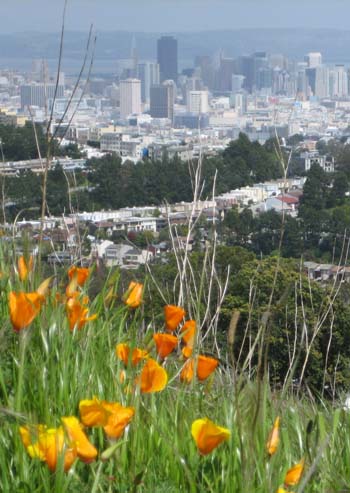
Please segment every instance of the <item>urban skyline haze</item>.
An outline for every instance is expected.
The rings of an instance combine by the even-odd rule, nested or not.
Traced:
[[[264,0],[185,0],[148,0],[147,3],[141,0],[132,0],[128,2],[121,0],[68,0],[66,25],[68,30],[86,30],[92,21],[97,31],[129,30],[151,32],[164,32],[254,28],[289,28],[294,27],[350,29],[350,3],[345,0],[292,0]],[[29,31],[53,32],[60,29],[64,0],[47,1],[46,0],[2,0],[0,7],[0,15],[3,20],[2,33]]]

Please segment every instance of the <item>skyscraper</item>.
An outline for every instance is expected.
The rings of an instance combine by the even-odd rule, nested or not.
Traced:
[[[141,81],[141,97],[143,102],[149,102],[150,98],[150,90],[151,86],[160,84],[159,64],[152,62],[144,62],[139,64],[138,65],[138,77]]]
[[[141,114],[141,81],[137,79],[128,79],[120,81],[120,116],[123,120],[126,117],[131,114]]]
[[[346,97],[348,94],[348,74],[345,69],[344,65],[336,65],[334,69],[330,71],[330,97]]]
[[[174,37],[170,36],[162,36],[157,42],[157,60],[159,65],[160,71],[160,81],[171,80],[177,81],[178,71],[178,52],[177,41]]]
[[[321,65],[322,65],[322,57],[321,53],[317,52],[309,52],[304,58],[305,62],[308,64],[308,68],[315,68]]]
[[[150,113],[153,118],[167,118],[173,121],[174,111],[175,85],[172,81],[165,81],[163,84],[159,85],[152,86],[150,92]]]
[[[56,89],[56,85],[51,83],[49,84],[28,84],[20,86],[21,106],[22,109],[29,106],[36,106],[44,108],[49,106],[49,100],[54,98],[56,92],[56,98],[62,98],[64,95],[64,86],[60,84],[57,87],[57,92]]]
[[[314,68],[310,68],[306,69],[306,73],[308,81],[308,83],[313,95],[319,98],[325,98],[329,97],[329,71],[327,67],[322,66],[318,66]]]
[[[231,91],[232,85],[232,76],[234,73],[234,60],[231,58],[220,58],[220,64],[219,69],[217,74],[217,78],[216,89],[222,92],[227,92]]]

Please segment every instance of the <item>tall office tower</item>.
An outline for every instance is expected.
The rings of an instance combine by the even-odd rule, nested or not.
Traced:
[[[232,75],[232,88],[231,86],[232,93],[236,93],[242,91],[245,77],[242,75],[236,74],[238,75],[233,74],[235,75]]]
[[[259,87],[259,82],[264,84],[268,83],[266,77],[270,77],[265,72],[265,80],[264,76],[258,75],[265,69],[269,69],[268,64],[268,58],[266,52],[256,52],[252,55],[254,62],[254,73],[253,86],[253,90],[263,88],[267,88],[265,87],[271,88],[272,82],[267,86],[263,85],[263,87]],[[271,78],[273,76],[270,74]]]
[[[51,83],[49,84],[28,84],[20,86],[21,106],[22,109],[29,106],[37,106],[42,108],[49,107],[49,100],[54,98],[55,95],[56,85]],[[57,87],[56,98],[64,98],[64,86],[60,84]]]
[[[141,81],[141,96],[142,102],[150,102],[150,88],[154,85],[158,85],[160,82],[159,65],[154,62],[142,62],[144,63],[139,63],[137,69],[138,77]]]
[[[308,94],[308,88],[309,82],[308,84],[308,79],[305,68],[300,66],[297,70],[297,91],[299,95],[300,96],[304,96],[302,97],[306,98]]]
[[[120,81],[120,117],[123,119],[132,114],[141,114],[141,81],[137,79],[127,79]]]
[[[305,54],[304,60],[307,64],[308,68],[314,68],[318,67],[322,65],[322,57],[321,53],[317,52],[311,52],[306,55]]]
[[[232,75],[234,74],[234,70],[235,64],[234,59],[230,58],[220,58],[220,62],[219,69],[217,73],[216,88],[218,91],[225,92],[230,92],[232,87]]]
[[[257,89],[261,90],[266,89],[272,89],[272,85],[273,73],[272,69],[268,67],[263,67],[259,68],[256,74],[256,85]]]
[[[200,75],[204,85],[208,87],[210,90],[214,90],[215,73],[213,64],[212,60],[210,56],[204,55],[206,56],[195,56],[195,67],[198,67],[200,70]]]
[[[48,83],[49,81],[49,72],[48,63],[46,59],[34,59],[32,62],[32,70],[31,77],[32,75],[32,80],[39,83]]]
[[[272,72],[272,93],[278,95],[276,94],[281,94],[290,96],[295,97],[297,92],[297,81],[296,77],[291,75],[288,71],[279,69],[277,66]]]
[[[207,113],[209,110],[208,95],[208,91],[189,91],[188,95],[187,106],[187,110],[189,113],[202,114]]]
[[[160,85],[156,85],[151,87],[150,94],[150,113],[151,117],[156,118],[167,118],[173,121],[174,113],[175,87],[173,81],[169,80]]]
[[[255,61],[253,57],[249,56],[240,56],[238,59],[238,63],[237,72],[245,77],[244,84],[244,89],[251,93],[253,91],[255,75]]]
[[[348,87],[348,74],[345,69],[344,65],[336,65],[334,69],[330,71],[329,76],[329,81],[330,87],[329,89],[330,97],[347,97],[349,92]]]
[[[157,61],[159,65],[160,73],[160,81],[170,80],[177,81],[178,71],[178,48],[177,41],[174,37],[168,36],[162,36],[157,42]]]
[[[324,98],[329,97],[329,71],[327,67],[322,66],[318,66],[318,67],[306,69],[306,75],[308,80],[308,84],[313,95],[321,99]]]

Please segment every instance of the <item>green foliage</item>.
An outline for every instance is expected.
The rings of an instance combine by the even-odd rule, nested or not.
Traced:
[[[47,145],[46,138],[43,126],[39,124],[35,124],[35,131],[31,122],[28,122],[22,127],[10,125],[0,125],[0,138],[2,142],[2,148],[5,161],[15,161],[39,159],[37,144],[35,137],[36,132],[41,156],[45,157],[47,153]],[[54,140],[49,153],[53,156],[67,156],[73,158],[81,158],[82,154],[76,144],[72,143],[65,147],[60,147],[57,140]]]

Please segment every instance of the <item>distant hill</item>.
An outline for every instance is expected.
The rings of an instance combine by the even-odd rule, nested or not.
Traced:
[[[257,50],[272,53],[282,53],[294,59],[302,59],[303,55],[309,51],[321,51],[326,62],[345,62],[350,59],[348,48],[350,44],[350,30],[320,29],[241,29],[243,30],[170,33],[176,36],[179,42],[179,60],[191,60],[197,55],[214,55],[222,49],[226,56],[237,56],[243,54],[249,54]],[[57,57],[60,33],[39,33],[25,32],[14,34],[0,34],[0,58],[7,59],[43,57],[53,59]],[[136,39],[136,46],[140,58],[156,58],[156,40],[160,35],[156,33],[138,33],[115,31],[117,32],[99,32],[96,51],[96,60],[115,60],[129,57],[133,34]],[[86,44],[87,33],[77,32],[67,32],[65,36],[64,57],[80,60]]]

